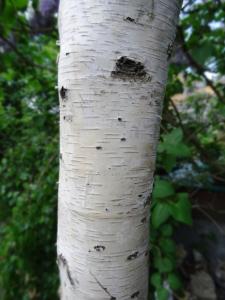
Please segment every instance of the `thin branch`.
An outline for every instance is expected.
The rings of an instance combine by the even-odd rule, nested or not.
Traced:
[[[193,57],[190,53],[185,43],[185,40],[183,32],[180,26],[178,28],[180,36],[182,43],[182,47],[183,51],[190,63],[192,67],[196,70],[198,74],[202,76],[206,82],[208,86],[210,86],[213,91],[221,102],[225,104],[225,100],[223,96],[220,92],[216,87],[213,82],[213,81],[208,78],[205,73],[204,67],[199,64]]]
[[[178,110],[175,104],[171,98],[169,98],[169,101],[173,108],[177,118],[180,126],[184,133],[186,132],[186,129],[184,125],[183,124],[182,119]]]
[[[198,210],[208,218],[218,229],[221,233],[221,234],[225,235],[225,231],[223,229],[213,217],[209,214],[202,208],[198,205],[193,205],[192,207],[193,209],[197,209]]]
[[[181,9],[183,13],[184,11],[188,6],[193,5],[193,4],[195,0],[192,0],[188,1]]]
[[[182,121],[181,115],[180,114],[175,104],[172,99],[169,99],[170,102],[173,108],[175,113],[178,120],[179,125],[181,128],[185,136],[187,141],[189,141],[197,148],[203,159],[207,161],[208,157],[205,153],[204,149],[193,134],[190,134],[189,130],[186,128]]]

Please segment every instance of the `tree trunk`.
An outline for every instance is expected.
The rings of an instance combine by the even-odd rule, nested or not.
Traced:
[[[149,201],[153,183],[153,175],[155,168],[156,149],[159,133],[163,96],[167,77],[168,60],[171,54],[181,0],[61,0],[59,11],[60,53],[59,62],[60,126],[60,165],[57,250],[61,282],[61,300],[108,300],[147,299],[149,281],[148,277],[149,263]]]

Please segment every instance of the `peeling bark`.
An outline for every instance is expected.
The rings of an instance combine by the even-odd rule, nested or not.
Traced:
[[[60,50],[58,82],[60,103],[60,151],[61,155],[60,164],[58,218],[58,236],[57,245],[58,255],[66,258],[66,263],[59,263],[61,283],[61,300],[100,300],[115,299],[119,300],[136,299],[147,300],[149,282],[148,277],[149,214],[150,196],[152,188],[157,144],[159,133],[163,98],[167,77],[168,58],[170,54],[168,45],[173,44],[179,11],[179,0],[113,0],[109,1],[101,0],[61,0],[59,11]]]

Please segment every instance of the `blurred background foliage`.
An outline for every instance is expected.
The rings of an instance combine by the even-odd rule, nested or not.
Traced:
[[[56,63],[58,50],[56,44],[57,38],[57,0],[0,0],[0,136],[1,140],[0,155],[0,171],[1,175],[0,196],[0,300],[52,300],[58,298],[58,279],[56,261],[56,246],[57,191],[58,169],[58,93],[55,87],[57,70]],[[166,300],[172,296],[176,299],[188,299],[188,282],[192,278],[186,278],[181,268],[176,232],[182,226],[193,226],[192,211],[197,210],[212,222],[217,225],[210,213],[196,202],[194,196],[199,190],[225,193],[225,75],[225,46],[225,5],[224,1],[184,0],[172,57],[165,99],[158,154],[156,175],[151,208],[152,212],[150,245],[151,249],[151,276],[150,281],[152,297],[159,300]]]

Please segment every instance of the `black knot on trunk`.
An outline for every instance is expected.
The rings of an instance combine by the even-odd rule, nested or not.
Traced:
[[[62,100],[65,100],[67,95],[67,89],[62,86],[60,90],[60,96]]]
[[[137,292],[136,292],[131,295],[131,299],[134,299],[138,297],[140,293],[138,290]]]
[[[122,56],[116,61],[115,70],[111,72],[112,77],[116,78],[137,80],[145,80],[149,81],[151,80],[151,76],[149,76],[145,69],[145,65],[144,67],[143,63],[139,62],[125,56]]]
[[[139,252],[137,251],[127,257],[127,260],[132,260],[138,257]]]

